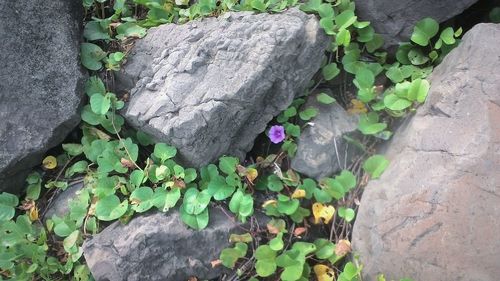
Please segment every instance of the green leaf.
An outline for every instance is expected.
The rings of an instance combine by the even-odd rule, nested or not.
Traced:
[[[254,204],[253,197],[249,194],[245,194],[242,190],[238,189],[234,194],[229,203],[229,207],[230,211],[238,215],[239,219],[243,222],[247,219],[246,218],[252,215],[254,211],[253,206],[253,202]]]
[[[336,24],[339,28],[339,30],[346,29],[350,26],[356,22],[357,18],[355,15],[353,10],[346,10],[344,11],[335,17],[335,22]]]
[[[347,170],[342,170],[340,175],[336,176],[335,179],[336,180],[340,182],[346,192],[350,191],[352,189],[356,186],[356,178],[353,173]]]
[[[223,172],[227,175],[233,174],[236,171],[236,167],[239,163],[239,159],[234,157],[230,157],[224,156],[219,159],[219,167],[222,172]]]
[[[334,78],[340,73],[340,69],[338,67],[336,63],[329,63],[322,68],[322,73],[325,79],[326,80],[328,81],[333,79]]]
[[[87,161],[83,160],[82,160],[75,163],[71,166],[65,171],[65,175],[68,179],[69,178],[78,173],[83,173],[87,171],[87,168],[89,164]]]
[[[350,208],[341,207],[339,208],[338,209],[338,215],[343,218],[348,222],[350,222],[354,219],[355,215],[355,211],[354,210]]]
[[[63,150],[67,152],[70,156],[75,156],[79,155],[83,153],[83,145],[79,144],[72,143],[68,143],[66,144],[62,144],[62,146]]]
[[[309,107],[299,113],[299,116],[302,120],[307,121],[308,121],[316,116],[317,116],[318,112],[319,111],[315,108],[313,107]]]
[[[86,94],[90,97],[95,94],[98,94],[105,95],[106,93],[105,85],[104,84],[100,78],[96,76],[91,76],[87,81],[85,85],[85,90]]]
[[[269,243],[270,248],[274,251],[278,251],[282,250],[284,246],[283,237],[283,233],[281,232],[279,233],[278,233],[276,237],[270,240]]]
[[[82,120],[86,122],[91,125],[93,125],[95,126],[100,124],[105,118],[105,116],[97,114],[93,112],[90,105],[85,105],[82,111],[81,116]]]
[[[190,188],[185,192],[183,201],[184,211],[188,214],[193,215],[197,215],[203,212],[207,207],[210,202],[211,197],[207,189],[203,191],[199,192],[196,188]]]
[[[78,230],[74,230],[70,235],[65,238],[63,242],[63,246],[66,251],[67,252],[71,252],[71,248],[76,245],[76,243],[79,237],[80,231]]]
[[[139,213],[145,212],[152,208],[153,206],[154,193],[152,189],[149,187],[139,187],[132,192],[130,196],[131,205],[133,210]]]
[[[99,200],[96,204],[96,216],[99,220],[106,221],[110,221],[115,220],[119,218],[127,212],[128,206],[128,202],[129,201],[125,200],[121,203],[120,200],[116,195],[112,194]]]
[[[134,188],[141,186],[144,181],[145,175],[143,171],[139,170],[134,170],[130,175],[130,180],[129,180],[131,184]]]
[[[218,177],[213,178],[208,185],[208,189],[207,190],[209,194],[213,196],[214,199],[219,201],[227,198],[232,195],[235,190],[235,187],[233,186],[228,185],[224,177],[220,176],[216,176]]]
[[[168,191],[167,191],[163,188],[157,188],[154,193],[153,200],[153,205],[161,211],[166,212],[171,208],[175,207],[175,206],[180,198],[181,197],[181,193],[180,188],[174,188]]]
[[[411,49],[408,53],[408,57],[411,63],[418,66],[422,65],[428,62],[429,61],[429,57],[424,54],[421,49]]]
[[[277,175],[273,174],[269,176],[268,176],[267,180],[268,184],[268,189],[272,191],[277,192],[281,191],[283,188],[283,184],[281,180]]]
[[[238,259],[242,258],[246,255],[248,248],[247,244],[239,242],[237,243],[236,243],[234,248],[229,248],[223,249],[220,255],[220,261],[221,259],[223,265],[227,267],[233,269]]]
[[[122,40],[128,37],[141,38],[145,36],[147,31],[146,30],[146,29],[140,26],[133,22],[126,22],[121,24],[116,28],[117,34],[116,38]]]
[[[321,18],[320,21],[320,27],[324,29],[325,33],[329,35],[335,35],[335,27],[333,18]]]
[[[317,11],[321,18],[333,18],[334,16],[334,11],[332,5],[328,3],[323,3],[318,7]]]
[[[417,101],[420,103],[424,102],[428,94],[430,88],[430,84],[427,80],[419,79],[414,79],[416,80],[412,81],[408,91],[408,97],[410,100]]]
[[[169,159],[174,157],[177,153],[177,149],[164,143],[157,143],[154,148],[154,153],[153,151],[154,156],[158,158],[163,162]]]
[[[108,30],[101,25],[101,23],[97,21],[90,21],[85,24],[83,35],[88,41],[103,40],[110,40],[111,38],[108,33]]]
[[[286,123],[285,126],[285,130],[287,135],[292,135],[290,136],[299,137],[300,135],[300,126],[290,123]]]
[[[191,214],[190,214],[183,208],[186,206],[182,205],[180,209],[181,217],[182,221],[192,228],[196,230],[200,230],[204,228],[208,225],[209,219],[209,217],[208,208],[206,208],[200,213],[195,215]]]
[[[340,29],[335,38],[337,46],[343,46],[348,47],[351,41],[351,35],[348,29]]]
[[[360,115],[359,123],[358,125],[358,129],[365,135],[371,135],[376,134],[386,129],[388,124],[384,123],[379,123],[379,117],[377,113],[375,112],[371,112],[369,113]]]
[[[378,179],[388,166],[389,162],[384,156],[380,155],[373,155],[366,160],[363,165],[363,169],[374,179]]]
[[[12,194],[4,192],[0,193],[0,223],[4,221],[8,221],[12,219],[14,217],[15,213],[15,208],[19,203],[19,201],[18,197]]]
[[[357,40],[358,42],[362,42],[364,43],[372,41],[374,38],[375,32],[373,28],[374,27],[368,26],[358,29],[357,32],[358,33]]]
[[[361,68],[356,72],[355,79],[355,83],[358,88],[372,88],[374,84],[375,80],[375,77],[372,71],[366,68]]]
[[[106,57],[106,53],[98,46],[94,44],[90,43],[82,43],[81,46],[81,61],[82,63],[87,69],[96,71],[102,68],[102,65],[101,60],[105,58]]]
[[[254,256],[257,261],[255,265],[256,272],[258,276],[262,277],[266,277],[270,276],[275,272],[277,268],[276,261],[276,252],[271,249],[269,245],[260,245],[256,250]]]
[[[266,9],[267,8],[263,0],[251,0],[251,4],[252,8],[261,12],[264,12]]]
[[[292,199],[288,197],[281,194],[278,194],[277,210],[281,213],[287,215],[291,215],[296,212],[296,211],[300,205],[300,203],[298,199]]]
[[[403,98],[400,97],[395,94],[389,94],[384,97],[384,104],[388,109],[397,111],[406,109],[412,105],[412,102],[407,99]]]
[[[372,40],[366,43],[365,45],[369,53],[372,53],[379,49],[384,45],[384,41],[383,37],[379,34],[374,34]]]
[[[316,245],[316,250],[315,254],[318,259],[322,259],[324,260],[329,258],[334,254],[335,250],[335,246],[333,243],[326,239],[316,239],[314,242],[315,247]]]
[[[320,103],[325,104],[331,104],[337,101],[326,93],[321,93],[316,96],[316,100]]]
[[[189,183],[193,182],[197,177],[197,173],[195,169],[191,168],[186,168],[184,172],[185,173],[184,180],[186,184]]]
[[[452,45],[455,44],[456,40],[454,35],[454,31],[452,27],[448,27],[442,31],[440,35],[440,39],[446,44],[448,45]]]
[[[410,40],[417,44],[424,47],[428,45],[431,38],[432,38],[437,34],[439,30],[439,26],[438,22],[431,18],[424,18],[415,25],[413,33]]]
[[[111,106],[111,102],[109,96],[105,96],[98,94],[93,94],[90,99],[90,103],[92,111],[96,114],[103,115],[108,112]]]

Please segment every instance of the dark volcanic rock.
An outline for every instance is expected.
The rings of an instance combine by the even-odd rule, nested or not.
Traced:
[[[397,46],[398,43],[408,41],[413,30],[414,25],[420,20],[426,17],[430,17],[440,22],[445,21],[459,14],[476,2],[478,0],[355,0],[356,6],[356,14],[363,20],[370,21],[377,33],[380,33],[386,41],[386,46]]]
[[[32,167],[39,164],[44,153],[50,148],[60,143],[79,122],[79,108],[83,91],[84,75],[80,66],[79,52],[82,11],[81,1],[75,0],[20,0],[12,1],[0,1],[0,173],[0,191],[20,192],[27,174]]]
[[[137,41],[122,72],[118,76],[118,86],[131,89],[131,99],[124,113],[125,118],[136,127],[152,135],[158,140],[172,144],[178,148],[181,162],[189,166],[199,167],[215,160],[225,153],[241,157],[250,150],[257,135],[263,132],[271,119],[289,106],[296,95],[302,94],[309,81],[319,68],[329,41],[314,15],[308,15],[295,8],[279,14],[255,14],[248,12],[228,13],[218,18],[209,18],[180,25],[165,25],[151,29],[146,37]]]
[[[500,25],[481,24],[476,26],[465,35],[461,44],[447,56],[431,76],[431,88],[427,102],[417,112],[396,134],[387,151],[391,164],[380,179],[369,183],[363,195],[353,232],[353,247],[360,255],[366,280],[372,280],[377,273],[384,273],[389,281],[407,276],[416,281],[432,280],[453,281],[496,281],[500,275],[500,241],[497,236],[500,231],[500,31]]]
[[[192,276],[196,276],[200,280],[212,279],[220,275],[223,271],[223,267],[212,268],[210,261],[218,259],[221,250],[229,246],[229,234],[245,232],[239,228],[240,224],[234,222],[230,219],[219,209],[210,209],[210,221],[208,227],[202,230],[193,230],[187,227],[181,220],[178,210],[172,210],[167,213],[159,212],[134,218],[126,225],[116,222],[106,228],[100,233],[84,243],[84,253],[86,261],[96,281],[119,281],[123,280],[132,281],[146,280],[155,281],[172,281],[187,280]]]

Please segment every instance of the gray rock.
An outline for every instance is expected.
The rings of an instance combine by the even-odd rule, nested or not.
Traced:
[[[0,1],[0,92],[0,190],[20,193],[26,176],[31,168],[41,162],[41,158],[48,149],[60,143],[79,122],[79,109],[83,91],[84,75],[80,66],[79,53],[81,30],[80,26],[83,16],[81,1],[75,0],[55,0],[51,1],[33,0],[19,0],[17,1]]]
[[[192,276],[196,276],[200,280],[205,280],[217,277],[223,272],[223,267],[212,268],[210,262],[219,258],[221,250],[229,246],[229,234],[245,232],[239,228],[239,224],[232,221],[220,209],[210,209],[210,221],[208,227],[199,231],[190,229],[181,221],[179,212],[175,209],[163,214],[159,212],[134,218],[126,225],[116,222],[106,228],[100,233],[85,241],[83,246],[84,256],[93,276],[96,281],[116,281],[125,280],[129,281],[150,280],[172,281],[187,280]]]
[[[351,163],[353,158],[361,152],[355,145],[351,145],[342,137],[350,135],[357,131],[357,127],[358,121],[356,117],[347,113],[338,103],[334,103],[327,105],[317,102],[316,97],[320,92],[330,93],[326,90],[320,91],[310,96],[303,108],[314,107],[318,109],[318,114],[303,131],[299,137],[297,155],[292,159],[291,168],[309,177],[318,179],[329,176],[347,167]]]
[[[500,275],[500,240],[497,235],[500,231],[500,49],[500,25],[481,24],[476,26],[465,35],[460,46],[451,52],[432,74],[430,95],[425,105],[418,109],[416,115],[400,128],[389,147],[387,156],[392,162],[380,179],[369,183],[364,192],[353,232],[353,247],[360,255],[366,280],[374,280],[376,273],[385,273],[388,281],[406,276],[418,281],[436,280],[449,281],[496,281]]]
[[[218,18],[209,18],[180,25],[166,25],[151,29],[146,37],[136,43],[123,70],[118,76],[118,83],[121,87],[132,88],[130,101],[124,113],[125,118],[137,128],[149,133],[157,139],[176,146],[180,153],[180,161],[189,166],[199,167],[215,160],[224,153],[242,157],[251,149],[255,137],[264,131],[267,124],[271,119],[289,106],[296,95],[302,94],[304,89],[319,67],[329,40],[320,27],[315,16],[306,14],[295,8],[280,14],[255,14],[248,12],[228,13]]]
[[[410,38],[413,28],[418,21],[426,17],[431,17],[439,22],[443,22],[461,13],[478,0],[441,0],[437,1],[429,0],[355,0],[356,8],[356,13],[361,19],[370,21],[375,30],[383,36],[386,42],[386,47],[397,46],[399,42],[406,42]]]
[[[61,192],[55,197],[46,211],[45,210],[44,219],[52,218],[53,215],[57,215],[59,217],[63,217],[70,212],[69,208],[71,201],[77,197],[79,191],[83,189],[84,185],[83,181],[78,181],[73,183],[69,183],[67,189]]]

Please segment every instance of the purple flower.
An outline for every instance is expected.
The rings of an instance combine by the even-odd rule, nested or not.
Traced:
[[[283,126],[275,125],[270,128],[268,136],[271,141],[272,142],[276,144],[280,143],[281,142],[285,139],[286,135],[285,134],[284,128]]]

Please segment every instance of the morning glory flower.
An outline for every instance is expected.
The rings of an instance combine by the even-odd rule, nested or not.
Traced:
[[[277,144],[283,141],[285,138],[286,137],[284,127],[279,125],[275,125],[270,128],[269,133],[268,135],[271,142]]]

